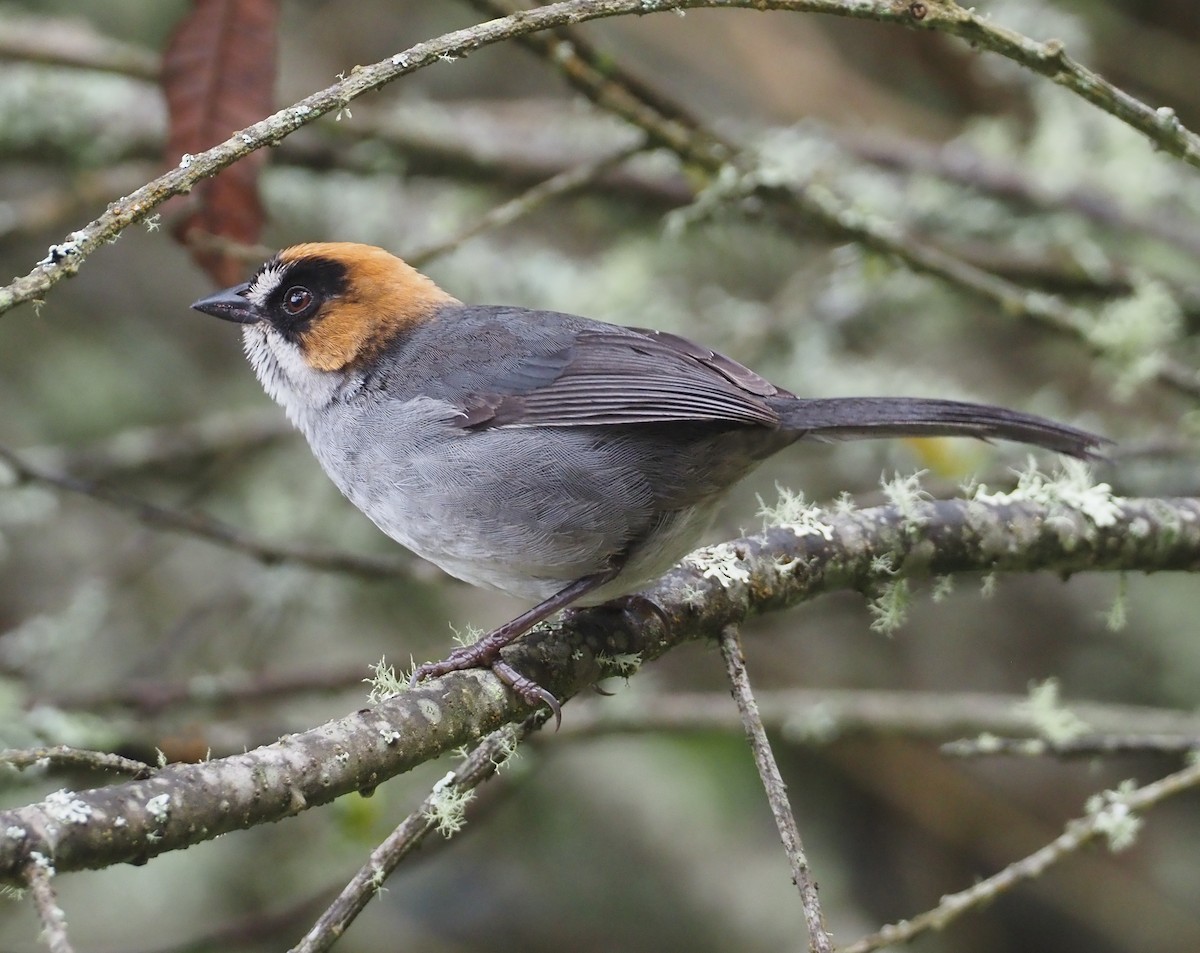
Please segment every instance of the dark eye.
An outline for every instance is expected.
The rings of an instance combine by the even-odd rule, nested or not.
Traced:
[[[310,307],[314,300],[314,295],[310,290],[302,286],[297,285],[290,288],[284,294],[282,301],[283,308],[289,315],[296,316],[300,314]]]

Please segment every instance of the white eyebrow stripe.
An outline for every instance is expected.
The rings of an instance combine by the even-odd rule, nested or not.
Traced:
[[[285,266],[280,263],[271,263],[265,267],[253,280],[246,296],[254,304],[259,307],[265,307],[267,299],[280,283],[286,270]]]

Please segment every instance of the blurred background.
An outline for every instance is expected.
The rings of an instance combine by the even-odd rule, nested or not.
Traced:
[[[663,151],[640,155],[597,182],[430,258],[424,269],[463,301],[528,305],[680,332],[728,353],[800,395],[915,394],[997,402],[1074,422],[1116,438],[1115,464],[1097,473],[1127,495],[1197,494],[1197,420],[1191,402],[1152,379],[1158,356],[1196,365],[1200,302],[1200,185],[1195,171],[1055,85],[947,37],[866,22],[743,10],[617,19],[578,28],[606,55],[789,180],[821,184],[852,207],[1027,288],[1061,295],[1095,317],[1089,344],[1045,329],[821,230],[782,225],[739,202],[691,202],[712,181]],[[498,625],[522,607],[420,568],[338,495],[245,366],[236,328],[188,310],[216,286],[171,235],[171,208],[157,229],[135,226],[44,299],[0,319],[0,443],[46,473],[86,482],[85,495],[33,479],[0,488],[0,747],[66,743],[173,761],[242,751],[363,706],[369,663],[441,657],[458,627]],[[407,863],[336,948],[340,950],[798,950],[806,947],[799,904],[713,647],[690,646],[564,711],[564,732],[537,740],[476,800],[466,832]],[[1057,677],[1066,701],[1194,709],[1200,681],[1196,578],[1086,575],[984,579],[963,577],[937,602],[918,584],[906,624],[889,637],[872,630],[868,598],[846,592],[752,623],[745,635],[751,678],[766,698],[794,689],[1025,695],[1031,683]],[[306,240],[359,240],[412,256],[454,237],[532,183],[635,144],[638,133],[584,101],[547,62],[512,43],[413,74],[304,129],[272,150],[260,181],[267,250]],[[885,922],[913,915],[1050,841],[1093,793],[1132,777],[1145,783],[1177,766],[1167,757],[951,760],[905,729],[842,731],[820,705],[796,706],[774,736],[835,941],[845,944]],[[191,6],[181,0],[7,0],[0,16],[0,272],[25,275],[53,244],[165,168],[166,106],[154,78],[168,35]],[[446,760],[301,817],[131,866],[56,881],[80,951],[277,950],[291,945],[376,844],[449,768]],[[1136,845],[1120,856],[1095,848],[913,947],[921,951],[1178,951],[1200,949],[1200,817],[1193,794],[1155,810]],[[1191,0],[1004,0],[975,6],[1034,39],[1060,38],[1075,58],[1194,129],[1200,125],[1200,19]],[[880,476],[924,470],[929,493],[950,496],[972,478],[1004,488],[1026,456],[1013,445],[890,441],[801,447],[780,455],[735,494],[714,539],[756,529],[779,484],[821,501],[880,502]],[[275,104],[286,106],[352,70],[486,17],[465,2],[282,0]],[[154,525],[103,499],[113,491],[178,512],[201,512],[266,545],[408,564],[403,576],[381,579],[278,562]],[[593,708],[636,714],[677,692],[705,693],[729,729],[571,733]],[[5,807],[109,779],[59,771],[0,772]],[[29,903],[0,904],[0,949],[34,950],[38,928]]]

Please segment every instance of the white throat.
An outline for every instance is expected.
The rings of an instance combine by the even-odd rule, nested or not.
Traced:
[[[266,393],[283,407],[290,421],[307,434],[314,415],[332,403],[345,381],[345,375],[313,369],[304,359],[298,346],[286,339],[264,322],[244,326],[243,344],[246,355]]]

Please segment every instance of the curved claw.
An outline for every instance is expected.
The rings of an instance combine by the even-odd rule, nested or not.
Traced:
[[[528,677],[520,674],[507,663],[497,659],[491,665],[492,671],[528,704],[535,707],[544,704],[549,708],[555,719],[555,731],[561,727],[561,705],[555,696]]]

